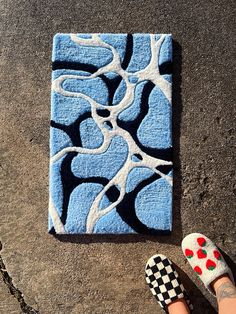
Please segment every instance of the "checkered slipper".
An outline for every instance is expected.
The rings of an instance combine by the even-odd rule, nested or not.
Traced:
[[[147,285],[148,284],[152,293],[156,298],[159,304],[163,309],[168,314],[167,305],[178,299],[184,298],[189,307],[191,313],[193,308],[193,307],[189,298],[187,294],[171,261],[165,256],[161,254],[159,254],[151,257],[148,261],[145,268]]]

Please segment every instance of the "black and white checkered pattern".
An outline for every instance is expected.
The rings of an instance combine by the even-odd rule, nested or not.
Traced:
[[[180,280],[178,274],[175,270],[172,263],[166,256],[159,254],[160,255],[155,255],[149,259],[146,265],[146,280],[149,286],[152,293],[156,298],[161,307],[167,312],[167,305],[176,300],[184,297],[191,311],[192,309],[192,305]]]

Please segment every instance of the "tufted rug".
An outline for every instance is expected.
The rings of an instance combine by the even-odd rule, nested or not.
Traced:
[[[65,233],[74,234],[82,233],[111,234],[132,233],[155,234],[165,234],[171,232],[172,222],[172,135],[171,130],[172,38],[171,34],[56,34],[53,41],[52,68],[50,151],[49,232],[61,234]]]

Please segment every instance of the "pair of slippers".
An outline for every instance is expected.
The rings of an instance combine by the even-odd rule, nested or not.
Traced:
[[[219,251],[212,241],[205,236],[199,233],[194,233],[185,237],[182,242],[182,249],[185,256],[188,260],[195,273],[196,273],[203,282],[206,287],[211,293],[215,294],[211,286],[212,282],[223,274],[227,274],[234,283],[234,279],[232,273]],[[152,293],[156,298],[159,304],[167,314],[168,313],[167,306],[178,299],[184,298],[191,312],[192,312],[193,308],[192,304],[180,279],[171,261],[165,256],[161,254],[158,254],[151,257],[148,261],[145,268],[147,285],[148,284]]]

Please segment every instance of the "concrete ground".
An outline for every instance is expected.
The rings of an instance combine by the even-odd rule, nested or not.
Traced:
[[[163,313],[145,285],[144,268],[146,260],[157,251],[165,254],[176,263],[195,306],[195,313],[214,313],[215,302],[192,272],[181,252],[180,245],[182,237],[191,232],[202,232],[215,241],[224,252],[229,263],[235,269],[236,256],[235,199],[236,188],[235,179],[235,79],[235,31],[235,5],[233,0],[204,1],[166,0],[127,1],[99,0],[95,1],[55,0],[48,1],[0,0],[1,10],[1,98],[1,155],[1,208],[0,231],[2,246],[0,263],[4,280],[0,281],[0,313],[81,314]],[[169,32],[174,35],[174,76],[173,109],[174,158],[175,170],[174,223],[172,236],[163,237],[127,236],[75,236],[54,237],[47,233],[48,174],[48,145],[50,102],[50,63],[53,34],[57,32]]]

